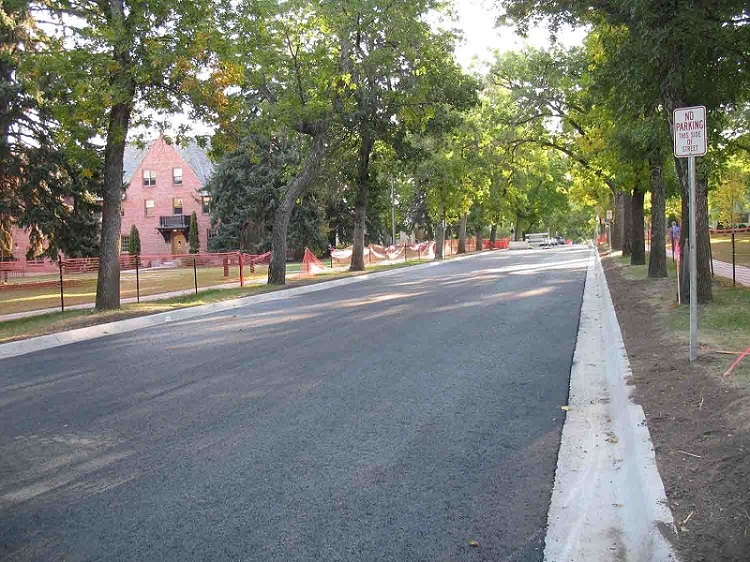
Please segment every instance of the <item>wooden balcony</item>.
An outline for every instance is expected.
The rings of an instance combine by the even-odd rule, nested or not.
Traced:
[[[190,223],[190,215],[168,215],[168,216],[159,216],[159,230],[185,229],[189,229]]]

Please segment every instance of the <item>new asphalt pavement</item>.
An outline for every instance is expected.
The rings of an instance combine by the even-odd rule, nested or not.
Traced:
[[[565,248],[516,252],[492,252],[431,267],[408,268],[348,285],[245,307],[0,360],[0,560],[255,561],[541,561],[545,533],[579,319],[589,248]]]

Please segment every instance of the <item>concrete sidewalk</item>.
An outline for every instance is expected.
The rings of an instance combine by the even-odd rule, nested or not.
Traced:
[[[548,520],[548,529],[545,541],[545,562],[675,562],[677,558],[665,536],[675,533],[675,526],[658,469],[643,408],[633,401],[630,365],[606,279],[598,255],[592,255],[588,269],[577,342],[570,381],[570,392]]]
[[[713,260],[713,267],[714,275],[731,280],[732,278],[732,265],[733,264],[717,260]],[[735,275],[736,283],[746,287],[750,287],[750,268],[736,264],[735,269]]]

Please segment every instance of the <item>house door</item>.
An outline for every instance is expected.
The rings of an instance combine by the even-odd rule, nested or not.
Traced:
[[[186,251],[186,238],[183,232],[176,232],[172,234],[171,238],[172,250],[172,254],[184,254]]]

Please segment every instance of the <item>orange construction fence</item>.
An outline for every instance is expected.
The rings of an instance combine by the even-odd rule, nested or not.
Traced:
[[[153,295],[178,294],[188,292],[197,292],[202,288],[237,285],[244,286],[246,279],[264,279],[266,267],[269,263],[270,253],[255,255],[238,252],[218,253],[139,255],[124,254],[120,256],[120,294],[122,299],[131,299],[140,302],[141,298]],[[67,306],[92,304],[95,300],[99,262],[99,258],[61,258],[57,260],[19,260],[0,263],[0,315],[55,308],[63,309]]]

